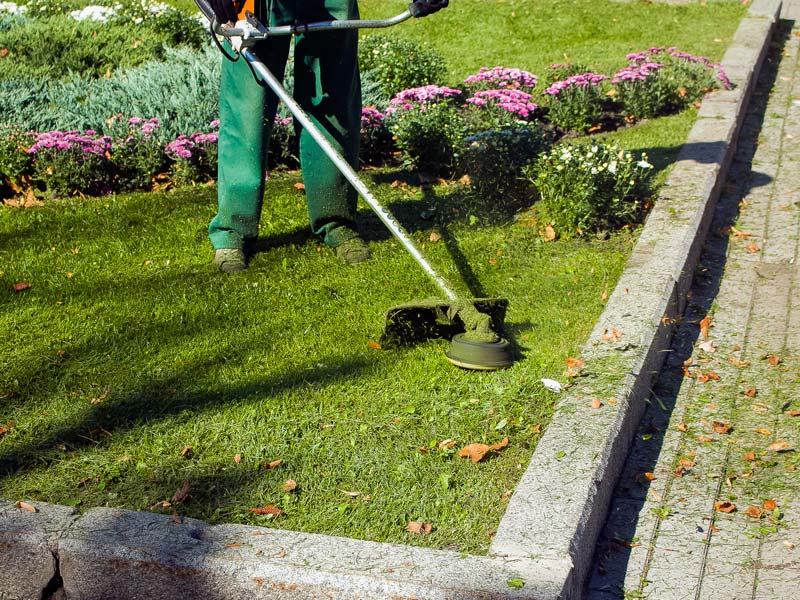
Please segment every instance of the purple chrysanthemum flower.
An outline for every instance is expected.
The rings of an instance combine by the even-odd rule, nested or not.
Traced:
[[[497,106],[522,119],[528,119],[531,115],[539,107],[535,103],[531,102],[531,95],[516,89],[494,89],[476,92],[473,96],[467,99],[466,102],[477,106],[483,106],[487,104]]]
[[[464,81],[466,85],[488,83],[495,89],[502,88],[512,88],[517,89],[522,87],[531,89],[537,84],[538,78],[534,75],[526,71],[520,69],[497,66],[492,68],[481,67],[479,73],[467,77]]]
[[[587,71],[586,73],[574,75],[560,81],[555,82],[545,90],[545,94],[553,96],[557,96],[563,91],[572,88],[586,88],[592,86],[596,86],[609,78],[605,75],[592,73]]]

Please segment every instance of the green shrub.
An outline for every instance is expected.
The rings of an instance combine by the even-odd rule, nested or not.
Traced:
[[[461,146],[465,133],[465,125],[456,99],[462,92],[456,89],[431,85],[403,90],[392,99],[391,106],[387,109],[389,130],[394,134],[397,147],[403,154],[404,164],[429,173],[440,173],[451,171],[456,164],[457,152]]]
[[[133,117],[158,118],[162,127],[155,134],[159,140],[166,143],[181,134],[201,130],[218,116],[220,59],[218,51],[212,47],[196,53],[188,49],[165,49],[165,62],[150,61],[135,67],[114,72],[109,79],[96,79],[75,75],[63,81],[48,81],[27,77],[19,77],[0,82],[0,125],[14,125],[37,131],[47,131],[59,129],[91,129],[111,134],[110,124]]]
[[[0,190],[6,188],[14,193],[19,193],[25,183],[25,178],[30,176],[32,164],[32,158],[27,151],[34,142],[34,136],[19,129],[2,128],[0,132]],[[2,195],[11,195],[6,194],[4,190]]]
[[[173,181],[179,185],[191,185],[204,184],[211,180],[216,179],[218,156],[218,135],[216,131],[206,133],[196,132],[189,135],[181,135],[165,147],[166,154],[174,161],[171,172]],[[218,122],[211,124],[216,127]]]
[[[552,226],[560,236],[568,238],[586,231],[611,229],[637,222],[643,214],[644,200],[648,190],[652,167],[648,162],[645,153],[637,161],[630,152],[626,152],[615,145],[597,144],[561,144],[539,157],[534,165],[526,169],[526,174],[536,187],[539,199],[534,208],[541,221]]]
[[[360,158],[362,162],[369,164],[378,164],[386,160],[396,148],[391,131],[387,126],[386,115],[373,107],[364,107],[362,111],[360,135]]]
[[[359,51],[359,62],[362,71],[375,81],[379,82],[385,98],[387,99],[404,90],[433,84],[442,83],[447,73],[447,67],[443,57],[434,50],[411,42],[381,35],[371,35],[361,39]]]
[[[523,127],[515,127],[510,129],[485,131],[465,138],[465,146],[460,155],[459,167],[469,177],[471,186],[479,192],[498,196],[526,185],[527,180],[523,175],[523,169],[552,145],[552,136],[543,129],[534,125]]]
[[[115,132],[111,149],[111,159],[115,175],[115,191],[150,190],[156,176],[166,171],[168,162],[164,147],[159,141],[155,132],[161,127],[158,119],[152,118],[147,120],[139,118],[132,118],[125,121],[117,120],[118,124],[110,128]]]
[[[556,81],[547,88],[544,93],[548,101],[548,116],[550,121],[567,131],[573,131],[583,133],[590,128],[600,122],[603,112],[603,105],[605,98],[603,91],[602,82],[609,78],[604,75],[597,74],[590,72],[570,76],[565,79]]]

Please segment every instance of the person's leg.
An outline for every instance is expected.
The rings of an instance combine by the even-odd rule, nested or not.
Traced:
[[[357,59],[357,30],[350,31],[316,32],[296,37],[294,95],[297,101],[333,143],[353,168],[357,169],[361,111],[361,93]],[[357,195],[353,188],[307,132],[300,131],[300,158],[306,190],[311,230],[333,249],[358,237],[355,221]],[[308,22],[358,18],[357,0],[310,0],[297,5],[297,22]],[[368,251],[362,241],[360,251],[368,256]]]
[[[220,97],[220,132],[218,144],[218,213],[209,225],[209,236],[215,250],[228,249],[242,250],[245,244],[256,239],[262,205],[269,138],[278,102],[277,97],[258,83],[244,59],[233,62],[223,58]],[[276,37],[256,47],[254,51],[274,74],[283,75],[288,54],[289,37]]]

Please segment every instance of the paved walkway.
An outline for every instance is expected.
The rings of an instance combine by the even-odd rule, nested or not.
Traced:
[[[800,263],[800,255],[800,0],[785,1],[778,48],[765,67],[739,141],[738,150],[696,275],[689,308],[682,322],[619,482],[605,528],[596,546],[593,570],[584,595],[591,600],[646,598],[653,600],[702,599],[787,599],[800,597]]]

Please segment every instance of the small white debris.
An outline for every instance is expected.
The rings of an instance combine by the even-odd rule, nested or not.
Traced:
[[[556,393],[560,393],[562,390],[562,386],[560,382],[551,379],[543,378],[542,377],[541,382],[547,389]]]

